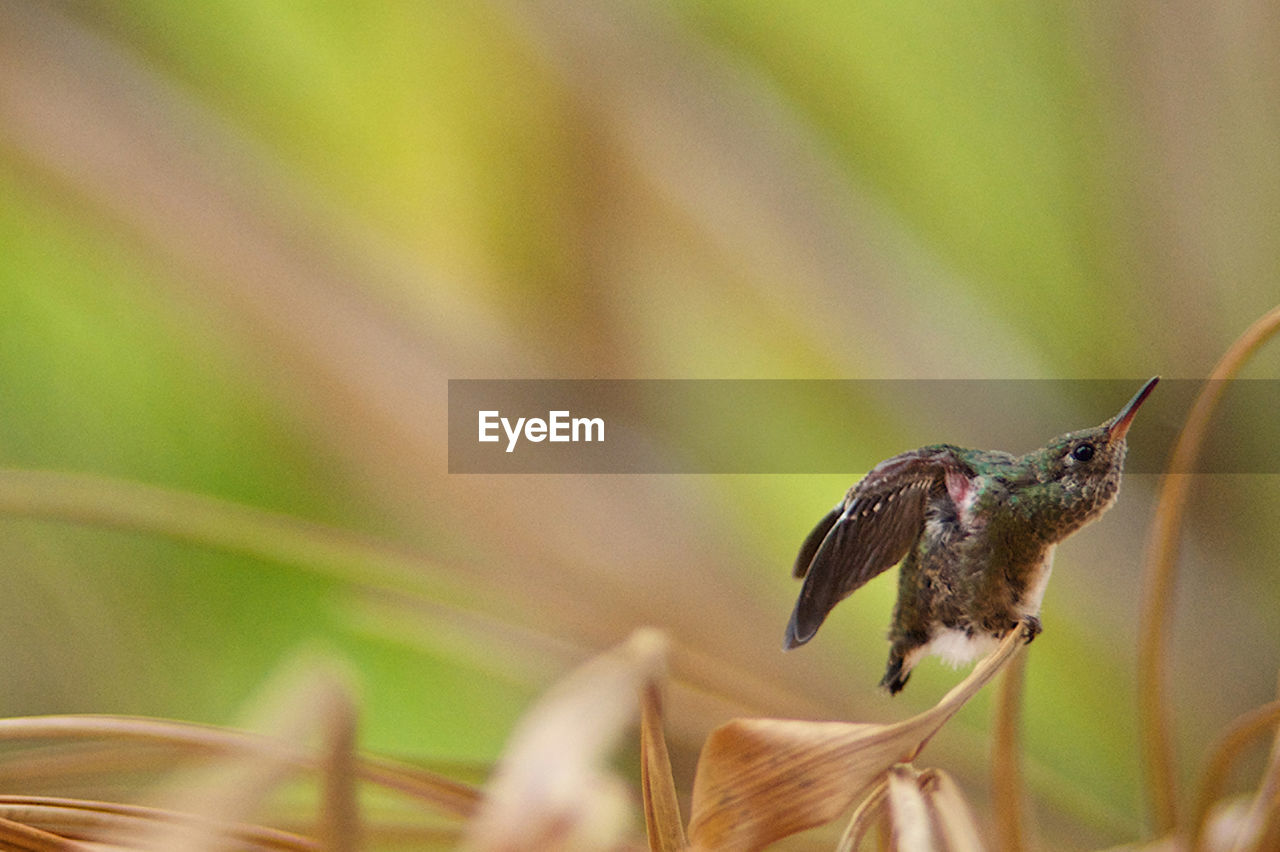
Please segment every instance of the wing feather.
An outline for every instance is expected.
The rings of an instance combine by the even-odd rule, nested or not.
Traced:
[[[831,529],[839,519],[844,510],[843,501],[834,507],[814,528],[808,535],[803,543],[793,566],[793,576],[797,578],[804,578],[814,557],[823,543]]]
[[[960,460],[952,447],[941,444],[893,457],[877,466],[847,494],[845,499],[815,527],[802,545],[793,573],[805,579],[786,633],[785,648],[792,648],[810,640],[835,605],[868,581],[899,562],[923,533],[927,501],[931,492],[946,493],[945,480],[948,471],[971,476],[972,472]]]

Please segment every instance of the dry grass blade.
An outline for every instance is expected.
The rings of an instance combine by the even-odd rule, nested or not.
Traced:
[[[1168,619],[1172,604],[1174,566],[1178,552],[1178,537],[1192,481],[1187,471],[1193,470],[1211,419],[1225,386],[1257,349],[1280,330],[1280,306],[1263,315],[1241,335],[1218,362],[1192,408],[1171,455],[1169,470],[1161,485],[1144,564],[1140,638],[1137,672],[1140,718],[1143,734],[1143,749],[1156,831],[1165,835],[1177,826],[1177,800],[1169,707],[1166,700]]]
[[[835,819],[897,763],[911,762],[943,724],[1008,662],[1024,643],[1022,631],[1012,631],[993,653],[978,663],[968,677],[932,708],[903,722],[886,725],[768,719],[733,720],[713,732],[702,749],[694,785],[690,837],[695,849],[735,852],[759,849],[779,839]]]
[[[661,686],[656,682],[650,682],[641,692],[641,779],[647,836],[650,852],[677,852],[687,846],[664,731]]]
[[[516,852],[520,850],[608,850],[620,843],[629,805],[626,789],[606,768],[606,759],[624,730],[636,716],[637,693],[662,677],[667,644],[663,635],[648,629],[636,631],[625,644],[582,665],[553,687],[523,718],[510,740],[478,813],[468,826],[463,847],[474,852]]]

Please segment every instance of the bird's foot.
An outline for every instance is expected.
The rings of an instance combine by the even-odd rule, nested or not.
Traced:
[[[1027,615],[1022,618],[1020,622],[1024,638],[1024,644],[1030,644],[1042,631],[1042,625],[1040,620],[1037,616],[1031,615]]]
[[[879,686],[888,690],[891,696],[897,694],[902,690],[910,676],[910,669],[904,671],[905,659],[897,654],[891,653],[886,672]]]

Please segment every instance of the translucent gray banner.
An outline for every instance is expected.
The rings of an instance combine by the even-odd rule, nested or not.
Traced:
[[[825,474],[865,472],[885,458],[924,444],[943,443],[1021,453],[1045,444],[1056,435],[1102,423],[1118,412],[1146,380],[449,380],[449,473],[536,473]],[[1280,380],[1247,380],[1228,383],[1201,458],[1190,472],[1237,474],[1280,474]],[[1127,472],[1164,473],[1172,445],[1204,380],[1162,380],[1138,412],[1129,436]]]

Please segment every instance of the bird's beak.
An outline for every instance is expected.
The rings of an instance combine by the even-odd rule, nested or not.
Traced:
[[[1150,379],[1113,419],[1108,428],[1108,440],[1123,440],[1139,407],[1157,384],[1159,380],[1158,376]]]

